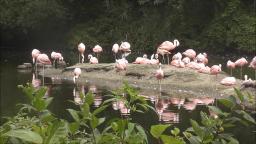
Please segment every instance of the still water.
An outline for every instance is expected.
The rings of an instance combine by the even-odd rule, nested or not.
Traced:
[[[201,98],[180,98],[179,96],[171,97],[159,94],[159,95],[146,96],[151,105],[155,107],[158,113],[149,112],[145,114],[135,115],[131,115],[135,121],[143,125],[149,131],[150,125],[160,123],[171,123],[182,130],[184,130],[190,126],[189,119],[200,121],[200,117],[199,113],[201,110],[206,111],[206,105],[215,105],[215,99],[209,97]],[[42,78],[37,76],[36,74],[33,74],[31,70],[17,70],[16,66],[22,62],[29,61],[29,59],[24,57],[16,58],[18,57],[6,59],[1,59],[1,117],[14,115],[17,111],[17,107],[16,104],[26,102],[26,99],[22,92],[17,87],[17,85],[32,82],[35,86],[40,87],[42,84]],[[66,109],[71,108],[77,108],[76,105],[67,100],[74,100],[77,104],[81,102],[78,95],[81,92],[85,94],[89,91],[93,91],[95,97],[94,102],[94,108],[98,107],[106,98],[105,95],[108,94],[108,90],[98,87],[92,83],[74,85],[72,82],[55,79],[45,79],[45,85],[48,90],[45,96],[55,97],[50,106],[51,111],[60,118],[72,119]],[[254,128],[245,128],[241,126],[238,126],[232,130],[241,143],[247,144],[248,143],[255,143],[255,136],[252,132]],[[112,103],[112,108],[107,109],[103,114],[108,117],[115,116],[125,115],[129,114],[129,110],[120,102]],[[253,76],[253,71],[248,71],[249,75]],[[235,71],[235,74],[239,75],[239,71]],[[239,131],[242,127],[243,132]],[[1,124],[4,120],[1,118]]]

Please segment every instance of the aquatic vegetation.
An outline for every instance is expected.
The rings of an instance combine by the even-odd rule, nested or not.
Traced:
[[[145,98],[139,95],[137,90],[124,82],[124,86],[108,95],[109,99],[105,100],[101,105],[95,109],[92,108],[94,97],[93,93],[89,92],[85,95],[81,92],[80,96],[82,103],[78,105],[79,109],[67,109],[72,118],[72,120],[61,119],[57,117],[48,110],[48,106],[51,104],[53,97],[44,98],[46,91],[45,87],[36,90],[30,83],[24,86],[19,86],[28,98],[28,104],[20,104],[20,109],[16,116],[7,118],[7,120],[0,128],[1,133],[0,138],[1,143],[33,143],[42,144],[65,143],[82,143],[101,144],[106,143],[137,144],[152,143],[148,140],[149,134],[140,124],[135,122],[130,115],[136,113],[145,114],[145,112],[151,110],[155,111],[155,109],[149,105]],[[208,106],[208,112],[200,111],[201,120],[200,122],[190,119],[191,127],[182,132],[179,128],[174,127],[170,124],[160,124],[151,126],[150,133],[159,143],[173,143],[180,144],[189,143],[193,144],[198,143],[239,143],[233,135],[225,130],[235,126],[238,122],[243,124],[245,126],[256,125],[255,121],[248,112],[245,107],[248,103],[253,103],[251,96],[242,94],[239,90],[235,89],[236,95],[225,98],[222,98],[217,101],[218,106]],[[115,117],[107,118],[100,113],[104,112],[107,108],[112,107],[112,103],[117,101],[121,104],[120,109],[125,108],[130,110],[124,115],[120,115]]]

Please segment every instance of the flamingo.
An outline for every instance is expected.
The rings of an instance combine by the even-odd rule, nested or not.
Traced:
[[[230,60],[228,60],[227,64],[227,68],[231,69],[230,70],[231,75],[232,77],[232,69],[234,69],[236,65],[235,63]]]
[[[192,49],[189,49],[182,53],[184,55],[187,57],[188,57],[193,60],[193,58],[194,60],[196,56],[196,52]]]
[[[183,61],[185,65],[189,63],[190,63],[190,58],[188,57],[186,57],[181,60]]]
[[[172,65],[179,68],[184,68],[185,67],[185,63],[180,60],[175,59],[171,61],[171,65]]]
[[[159,54],[153,54],[151,55],[150,64],[159,64],[158,55]],[[155,56],[155,60],[154,58]]]
[[[168,51],[170,51],[174,49],[181,44],[179,42],[176,38],[173,42],[173,43],[169,41],[165,41],[156,49],[162,49]],[[168,63],[169,65],[169,57],[167,53],[167,57]]]
[[[51,62],[49,58],[46,54],[39,54],[37,58],[38,63],[44,64],[43,65],[43,87],[44,85],[44,65],[51,65]]]
[[[166,61],[164,59],[164,55],[168,55],[172,53],[167,50],[161,49],[157,49],[157,54],[160,54],[162,57],[162,59],[163,57],[162,62]],[[169,62],[168,63],[169,65]]]
[[[250,63],[249,67],[250,67],[254,69],[255,78],[256,80],[256,56],[255,56]]]
[[[81,63],[85,62],[84,61],[84,52],[86,47],[85,46],[83,43],[81,43],[78,45],[79,57],[79,64],[80,62],[80,54],[82,57],[82,62]]]
[[[98,58],[99,52],[100,54],[103,50],[101,46],[97,45],[93,48],[93,52],[96,53],[96,57]]]
[[[148,55],[144,54],[143,57],[137,57],[135,61],[132,63],[137,64],[145,64],[150,63],[148,59],[147,60],[147,56]]]
[[[41,84],[41,80],[36,78],[35,73],[33,73],[32,78],[32,84],[34,88],[39,88]]]
[[[63,61],[63,57],[62,57],[61,53],[55,52],[53,51],[51,54],[51,58],[54,60],[53,63],[55,66],[55,68],[57,68],[56,59],[58,64],[59,61]]]
[[[131,46],[129,42],[121,42],[121,44],[119,48],[119,50],[123,52],[122,57],[123,59],[123,57],[127,57],[131,52],[130,46],[131,48]]]
[[[205,59],[206,59],[205,55],[204,55],[200,53],[196,56],[196,62],[201,63],[205,63]]]
[[[79,68],[75,68],[73,72],[74,76],[73,78],[73,82],[76,83],[76,79],[78,79],[81,74],[81,69]]]
[[[221,64],[217,65],[213,65],[210,70],[210,74],[215,75],[216,75],[216,82],[217,80],[217,76],[219,72],[220,74],[221,70]],[[217,83],[215,86],[215,87],[217,91]]]
[[[205,65],[208,64],[208,57],[207,53],[204,52],[203,54],[205,58],[203,62]]]
[[[207,66],[206,67],[199,69],[198,72],[201,73],[210,74],[210,70],[211,68]]]
[[[223,85],[228,86],[235,85],[236,84],[236,80],[235,77],[224,77],[226,78],[222,79],[220,83]]]
[[[249,80],[247,75],[244,75],[244,81],[242,81],[241,88],[249,87],[253,87],[256,88],[256,81],[255,80],[253,81],[250,77]]]
[[[182,58],[182,54],[179,52],[175,54],[172,58],[172,60],[181,60]]]
[[[119,71],[126,70],[127,65],[128,63],[126,59],[124,58],[116,60],[116,64],[115,65],[116,71]]]
[[[164,77],[164,73],[161,67],[161,63],[159,63],[159,70],[158,68],[155,74],[156,79],[157,78],[160,88],[160,92],[161,90],[161,81]]]
[[[216,75],[217,78],[217,74],[221,72],[221,64],[218,65],[213,65],[210,70],[210,72],[212,75]]]
[[[88,55],[89,63],[92,64],[98,64],[98,60],[95,56],[94,58],[91,54]]]
[[[115,58],[116,60],[116,54],[117,54],[119,49],[119,45],[115,43],[112,48],[113,53],[114,52]]]
[[[35,66],[37,72],[37,65],[36,61],[38,56],[40,53],[40,51],[36,49],[33,49],[31,53],[32,55],[32,61]]]
[[[242,80],[242,67],[248,63],[248,61],[243,57],[241,58],[236,61],[235,62],[235,66],[240,66],[240,77]]]

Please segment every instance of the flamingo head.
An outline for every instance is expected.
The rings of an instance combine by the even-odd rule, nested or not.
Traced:
[[[88,59],[91,59],[93,57],[90,53],[88,56]]]
[[[144,53],[143,58],[147,58],[147,54],[145,54]]]
[[[159,64],[159,68],[161,68],[162,64],[160,62]]]
[[[177,47],[178,46],[180,45],[179,41],[176,39],[175,38],[174,43]]]
[[[155,58],[158,59],[158,54],[155,54]]]
[[[248,76],[246,75],[244,75],[244,80],[247,81],[248,80]]]

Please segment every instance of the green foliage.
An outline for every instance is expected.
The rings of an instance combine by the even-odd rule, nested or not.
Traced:
[[[144,112],[154,108],[149,106],[143,97],[138,95],[138,91],[126,83],[124,85],[121,89],[113,92],[110,98],[104,102],[97,108],[93,110],[92,108],[94,95],[90,92],[85,95],[81,94],[81,96],[83,103],[80,105],[78,110],[71,109],[67,109],[74,120],[69,122],[63,119],[56,118],[47,108],[51,101],[49,98],[42,98],[45,94],[45,88],[37,89],[33,88],[31,84],[27,84],[26,86],[19,86],[29,99],[29,104],[24,104],[16,116],[9,118],[7,122],[0,127],[0,141],[3,143],[29,143],[48,144],[61,143],[102,144],[109,143],[132,144],[142,144],[149,143],[147,132],[141,125],[132,121],[132,118],[128,117],[116,117],[108,119],[100,114],[110,106],[110,102],[121,100],[123,101],[126,107],[131,109],[131,115],[135,112],[139,112],[143,114]],[[215,144],[222,143],[239,143],[233,136],[233,134],[225,132],[229,128],[235,126],[237,122],[244,124],[245,126],[252,125],[256,125],[255,121],[244,109],[244,105],[249,102],[251,102],[251,96],[242,94],[239,90],[235,89],[236,95],[220,99],[217,101],[218,105],[226,108],[222,109],[216,106],[207,106],[210,114],[200,111],[201,120],[200,122],[190,119],[191,127],[182,132],[180,129],[169,124],[162,124],[152,125],[150,129],[150,134],[161,143],[168,144],[183,144],[187,143],[196,144],[200,143],[205,144],[211,143]]]

